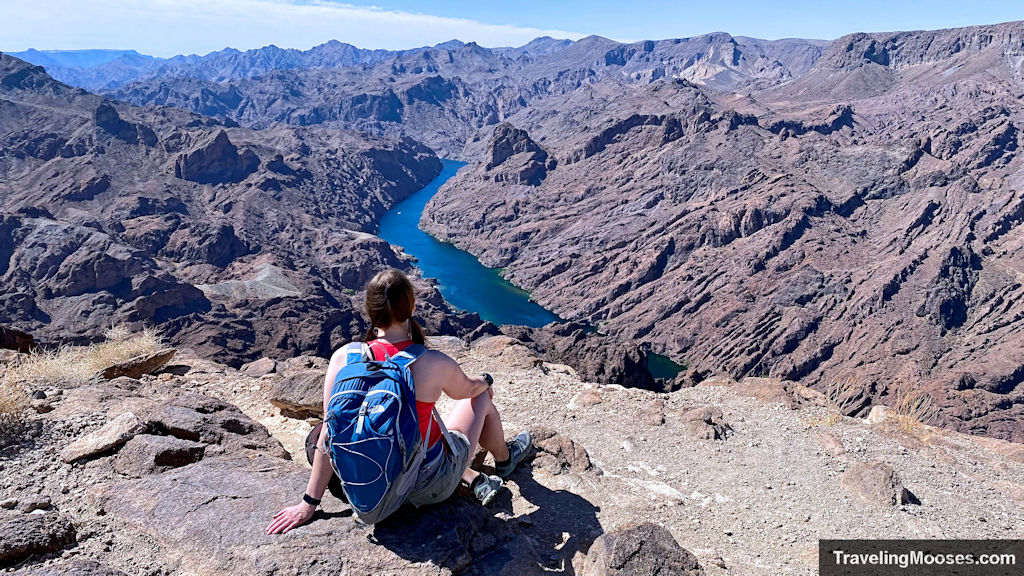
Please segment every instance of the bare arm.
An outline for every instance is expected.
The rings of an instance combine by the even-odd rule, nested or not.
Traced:
[[[457,362],[441,352],[432,352],[429,367],[429,377],[441,383],[441,390],[450,397],[457,400],[462,399],[473,398],[485,392],[490,388],[485,379],[481,377],[471,377],[465,374]]]
[[[317,449],[314,454],[311,475],[304,493],[317,500],[322,498],[333,473],[329,460],[324,451],[326,436],[326,427],[323,427],[317,442]],[[303,501],[295,505],[280,511],[274,517],[271,524],[267,529],[268,534],[284,533],[307,522],[314,515],[316,507]],[[343,347],[334,353],[325,376],[323,400],[324,411],[325,415],[336,375],[345,364],[347,347]]]

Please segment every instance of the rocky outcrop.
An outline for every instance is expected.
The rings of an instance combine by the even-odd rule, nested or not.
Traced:
[[[36,344],[32,335],[22,331],[6,326],[0,326],[0,348],[26,353],[30,352],[36,348]]]
[[[541,328],[532,328],[520,326],[502,326],[501,331],[533,348],[534,352],[552,362],[567,364],[574,367],[581,376],[590,381],[619,384],[648,389],[662,388],[663,384],[658,384],[647,369],[647,353],[638,345],[627,340],[597,334],[583,326],[573,323],[551,324]]]
[[[161,435],[172,436],[179,439],[211,445],[205,450],[205,454],[233,453],[246,449],[266,453],[278,458],[289,458],[288,454],[277,440],[270,436],[266,428],[248,418],[236,407],[226,402],[202,394],[185,393],[169,399],[154,408],[148,417],[149,429]]]
[[[730,385],[694,387],[664,394],[612,385],[592,388],[602,401],[587,404],[574,400],[584,384],[568,369],[516,368],[452,338],[431,336],[434,347],[452,355],[467,372],[495,374],[494,397],[509,435],[523,423],[533,434],[537,455],[514,471],[491,507],[481,507],[464,487],[439,505],[403,509],[372,528],[353,522],[349,507],[328,494],[310,523],[280,535],[265,535],[274,512],[297,502],[309,479],[309,467],[282,458],[281,445],[301,459],[309,421],[280,417],[269,403],[268,388],[290,374],[326,367],[324,359],[306,356],[279,362],[281,372],[255,378],[183,351],[174,370],[136,380],[125,378],[53,392],[51,412],[31,414],[25,430],[4,452],[5,471],[0,477],[0,552],[10,543],[41,542],[31,553],[19,545],[17,574],[234,573],[241,567],[255,574],[314,574],[329,566],[352,573],[539,575],[569,571],[580,574],[691,574],[723,568],[770,576],[789,570],[814,572],[817,557],[790,554],[793,549],[814,550],[822,533],[867,538],[883,524],[896,538],[958,529],[971,538],[999,537],[1020,523],[1021,450],[1006,442],[962,435],[925,426],[911,434],[846,418],[825,429],[807,424],[825,415],[825,408],[805,403],[792,410],[737,394]],[[877,456],[874,468],[894,470],[923,497],[920,507],[863,504],[846,488],[862,454]],[[63,447],[89,435],[125,411],[143,415],[148,429],[122,445],[68,465],[57,456]],[[715,406],[736,426],[728,444],[689,439],[683,412]],[[813,440],[825,433],[850,451],[827,450]],[[491,460],[480,455],[472,466],[490,473]],[[642,420],[643,412],[662,413],[660,425]],[[785,454],[785,466],[775,466],[779,454]]]
[[[188,151],[181,153],[174,161],[174,176],[183,179],[206,184],[237,182],[244,179],[256,170],[260,162],[259,158],[249,149],[239,150],[230,140],[226,132],[221,129],[208,138],[195,144]]]
[[[501,168],[495,172],[494,179],[499,182],[505,181],[533,186],[539,185],[547,175],[547,171],[555,168],[555,161],[549,158],[548,153],[531,139],[526,131],[518,129],[507,123],[503,123],[495,128],[490,145],[489,159],[485,167],[486,171]]]
[[[95,124],[103,130],[128,144],[134,144],[141,143],[151,147],[157,145],[157,136],[151,128],[140,124],[133,124],[122,119],[115,108],[109,102],[103,102],[96,109],[93,116]]]
[[[285,416],[323,418],[324,370],[305,370],[285,377],[274,384],[269,393],[269,402],[279,408]]]
[[[0,54],[0,93],[9,108],[0,117],[0,185],[9,190],[0,203],[0,322],[54,344],[97,340],[111,324],[158,325],[173,344],[186,346],[236,366],[264,356],[276,357],[312,353],[327,355],[363,323],[356,293],[375,272],[389,265],[412,269],[387,243],[371,235],[385,210],[435,178],[442,165],[428,148],[410,139],[379,138],[342,131],[278,127],[262,132],[230,127],[232,123],[167,109],[143,109],[107,100],[54,82],[39,69]],[[426,283],[419,301],[426,325],[467,332],[476,326],[470,317],[453,313]]]

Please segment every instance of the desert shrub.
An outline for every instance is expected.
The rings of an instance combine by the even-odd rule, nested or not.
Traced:
[[[861,398],[866,387],[859,376],[853,372],[835,377],[827,377],[824,391],[826,408],[826,414],[819,422],[831,426],[837,424],[843,417],[848,415]]]
[[[95,378],[99,372],[108,367],[140,355],[154,353],[165,345],[162,338],[156,330],[147,329],[134,333],[124,327],[117,326],[107,331],[103,342],[86,346],[63,346],[52,349],[34,351],[16,365],[8,369],[6,374],[8,381],[69,386],[81,385]]]
[[[9,436],[15,433],[23,424],[28,404],[28,398],[23,389],[5,375],[0,381],[0,445],[4,445]]]
[[[929,423],[937,415],[938,409],[931,395],[915,386],[904,384],[897,387],[895,394],[895,403],[891,407],[894,412],[894,417],[897,425],[907,433],[911,433],[917,430],[921,425]]]

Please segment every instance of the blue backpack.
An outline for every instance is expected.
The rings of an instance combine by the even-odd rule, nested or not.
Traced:
[[[399,508],[414,487],[424,455],[418,422],[413,381],[408,367],[426,350],[424,346],[413,344],[397,354],[382,361],[374,360],[366,343],[359,348],[350,348],[348,362],[337,374],[325,415],[328,455],[354,513],[359,521],[370,524],[379,522]]]

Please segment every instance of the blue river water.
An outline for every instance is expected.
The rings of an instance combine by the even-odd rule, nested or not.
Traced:
[[[414,256],[424,276],[437,278],[442,296],[453,307],[478,314],[483,319],[498,325],[514,324],[538,327],[554,322],[562,322],[558,316],[532,301],[527,292],[514,286],[500,275],[500,269],[486,268],[471,254],[460,249],[449,243],[442,242],[419,229],[419,221],[426,204],[446,181],[455,175],[464,163],[444,159],[442,172],[429,184],[392,208],[381,218],[379,236],[390,243],[403,247],[406,253]],[[647,355],[648,369],[655,378],[671,379],[684,367],[665,356],[651,352]]]
[[[444,183],[453,176],[464,163],[444,159],[442,173],[429,184],[392,208],[381,218],[379,236],[393,245],[398,245],[418,260],[417,264],[424,276],[438,279],[441,295],[455,308],[478,313],[481,318],[496,324],[515,324],[537,327],[553,322],[561,321],[558,316],[530,300],[527,292],[514,286],[500,275],[500,270],[485,267],[472,255],[448,243],[442,242],[419,229],[419,221],[425,205]]]

